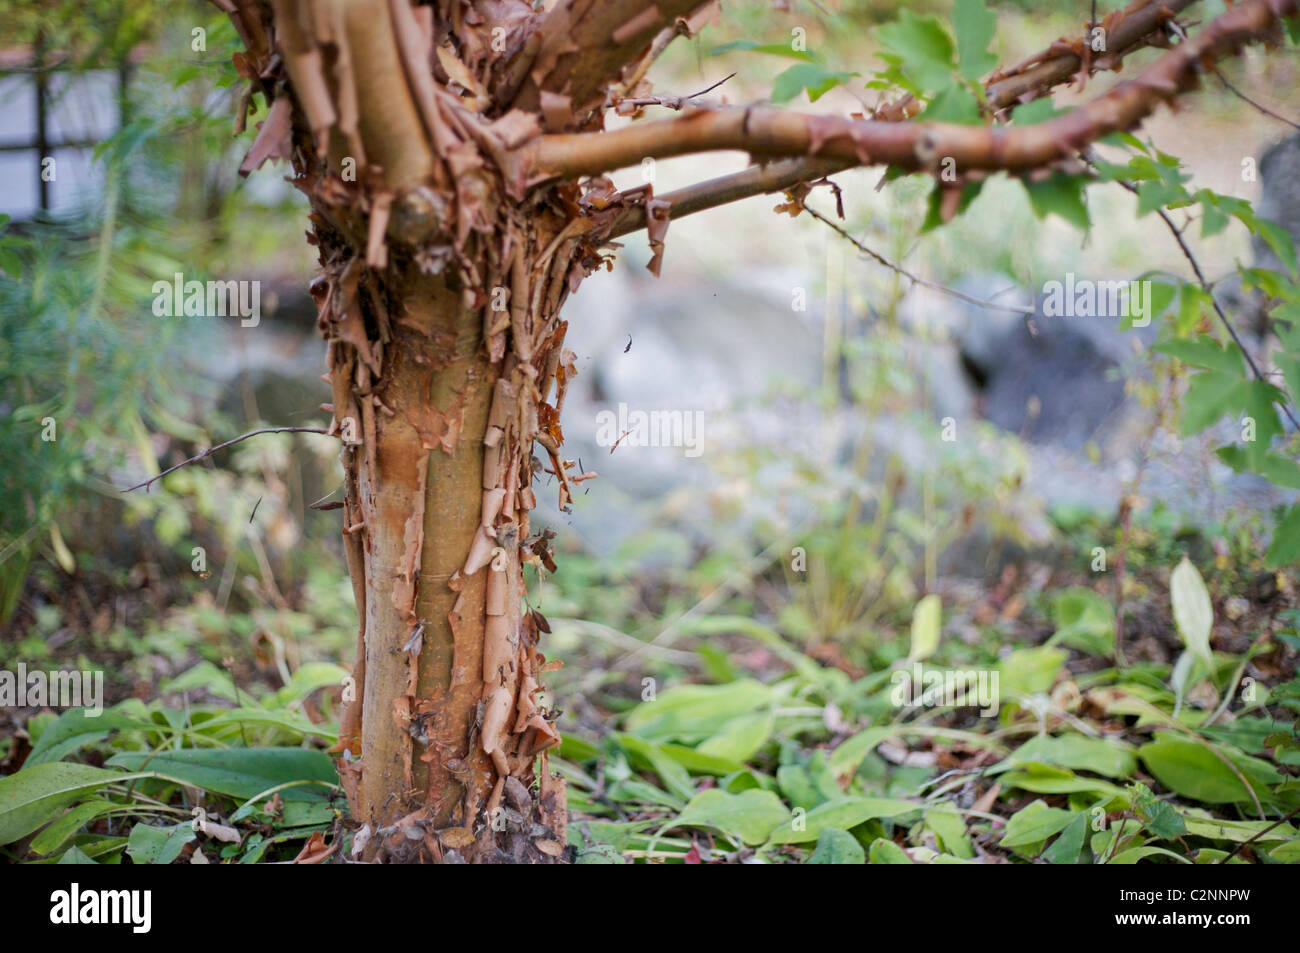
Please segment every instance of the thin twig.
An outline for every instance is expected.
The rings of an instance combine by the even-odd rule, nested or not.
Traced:
[[[1225,78],[1221,71],[1216,67],[1211,70],[1219,80],[1229,91],[1264,115],[1279,121],[1300,131],[1300,125],[1271,110],[1247,96]]]
[[[1199,284],[1208,297],[1216,314],[1245,359],[1253,375],[1261,382],[1275,387],[1263,373],[1219,303],[1199,263],[1184,238],[1183,234],[1164,208],[1157,208],[1156,211],[1174,238],[1192,269]],[[1300,423],[1292,412],[1289,404],[1281,404],[1283,412],[1297,430],[1300,430]],[[1124,180],[1115,180],[1119,185],[1134,195],[1139,195],[1139,188],[1131,182]],[[1085,161],[1092,161],[1085,155]]]
[[[218,451],[257,435],[268,433],[293,432],[313,433],[325,435],[329,432],[321,428],[301,427],[279,427],[277,428],[265,428],[249,432],[208,449],[197,455],[181,462],[140,483],[119,491],[124,493],[143,488],[148,489],[152,483],[185,466],[202,460]]]
[[[1265,834],[1290,820],[1300,814],[1300,806],[1282,818],[1265,828],[1264,828],[1246,840],[1242,842],[1222,859],[1217,863],[1226,864],[1229,860],[1246,847],[1260,838]]]
[[[616,101],[615,106],[620,107],[628,106],[639,108],[645,106],[659,105],[676,110],[680,110],[690,101],[706,94],[717,88],[735,76],[737,72],[733,72],[727,76],[704,89],[686,96],[654,96],[648,97],[626,98]]]
[[[1032,316],[1036,313],[1033,307],[999,304],[992,301],[982,300],[928,280],[908,271],[862,243],[836,223],[799,200],[800,207],[816,219],[827,225],[861,252],[885,267],[907,278],[916,284],[980,307],[1002,310]]]

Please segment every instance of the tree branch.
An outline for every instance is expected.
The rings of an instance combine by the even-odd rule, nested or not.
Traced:
[[[580,126],[604,101],[605,87],[666,29],[674,28],[676,21],[713,2],[709,0],[563,0],[545,14],[538,29],[539,42],[512,105],[526,111],[546,113],[543,94],[567,97],[573,123]],[[528,49],[519,55],[528,57]]]
[[[1032,99],[1078,75],[1086,67],[1089,73],[1120,68],[1126,56],[1151,44],[1151,35],[1198,0],[1134,0],[1127,7],[1106,16],[1099,25],[1106,31],[1106,49],[1095,59],[1090,56],[1087,63],[1074,49],[1074,45],[1059,41],[1015,67],[995,73],[985,87],[989,104],[999,109]],[[1084,36],[1079,47],[1090,51],[1090,36]]]
[[[249,432],[208,449],[197,455],[181,462],[140,483],[119,491],[125,493],[141,488],[148,488],[152,483],[160,480],[169,474],[185,466],[198,462],[219,451],[254,436],[267,433],[294,432],[312,433],[328,435],[328,431],[320,428],[302,427],[280,427],[276,428],[264,428]]]
[[[1193,37],[1169,51],[1134,79],[1127,81],[1072,112],[1037,125],[1000,129],[944,123],[898,123],[799,113],[770,107],[691,109],[678,118],[635,124],[613,132],[544,135],[523,147],[535,181],[608,172],[640,163],[645,157],[660,158],[716,150],[739,149],[757,156],[814,156],[865,165],[884,164],[903,170],[931,169],[951,158],[959,172],[978,170],[1025,170],[1044,167],[1073,155],[1104,135],[1134,128],[1161,104],[1194,87],[1206,64],[1268,34],[1281,17],[1297,14],[1299,0],[1244,0]]]
[[[696,184],[657,198],[667,204],[663,214],[671,220],[753,196],[782,191],[802,182],[812,181],[857,165],[855,160],[806,157],[776,161]],[[1053,54],[1056,43],[1017,66],[994,73],[985,89],[986,99],[997,108],[1036,98],[1073,76],[1081,64],[1078,56],[1071,52]],[[1123,12],[1123,17],[1109,36],[1113,50],[1106,58],[1089,62],[1090,73],[1103,68],[1120,69],[1126,56],[1150,45],[1149,33],[1162,29],[1169,18],[1162,11],[1178,12],[1199,0],[1170,0],[1162,5],[1149,0],[1135,0]],[[608,237],[615,238],[646,227],[646,210],[641,206],[627,208],[614,222]],[[915,100],[910,96],[878,111],[875,118],[899,122],[914,115]]]

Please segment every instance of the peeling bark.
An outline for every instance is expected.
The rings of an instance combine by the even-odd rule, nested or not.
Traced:
[[[1245,0],[1134,79],[1059,120],[1012,130],[810,116],[763,107],[744,110],[688,109],[679,118],[601,133],[607,94],[642,86],[647,66],[675,36],[688,33],[713,6],[708,0],[563,0],[540,12],[520,0],[234,0],[214,0],[230,17],[244,44],[235,68],[271,106],[241,172],[286,157],[312,206],[310,239],[319,251],[321,275],[313,282],[345,482],[342,535],[359,616],[356,664],[335,752],[357,830],[354,843],[364,859],[388,862],[555,862],[566,857],[565,785],[548,767],[547,752],[560,741],[550,712],[539,700],[542,675],[556,667],[539,651],[546,620],[525,608],[524,563],[555,570],[546,536],[532,533],[534,442],[543,447],[566,507],[574,484],[595,474],[569,474],[559,419],[575,359],[564,346],[563,302],[588,273],[606,264],[601,243],[634,227],[648,228],[656,274],[671,218],[859,163],[930,169],[939,156],[954,156],[962,169],[1042,169],[1113,129],[1128,128],[1194,84],[1204,64],[1272,31],[1279,16],[1295,14],[1300,0]],[[648,186],[619,193],[599,174],[643,159],[715,148],[739,148],[759,157],[798,157],[658,198]],[[1067,43],[992,79],[990,102],[1002,104],[1105,65]],[[1140,45],[1169,15],[1164,5],[1136,1],[1107,18],[1124,52]]]

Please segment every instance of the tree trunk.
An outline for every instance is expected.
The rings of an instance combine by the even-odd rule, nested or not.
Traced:
[[[538,132],[537,120],[516,113],[494,124],[467,109],[461,97],[433,83],[435,21],[403,0],[354,0],[335,4],[276,0],[270,9],[252,0],[230,0],[232,18],[249,52],[241,68],[273,102],[243,171],[274,157],[291,158],[298,187],[309,196],[322,273],[312,286],[327,352],[335,432],[343,443],[343,535],[359,616],[357,659],[336,751],[364,859],[388,862],[552,862],[565,856],[565,783],[547,770],[546,751],[560,741],[550,714],[537,700],[545,660],[537,648],[544,617],[525,609],[524,561],[551,565],[546,537],[531,534],[536,440],[545,448],[565,506],[569,492],[557,420],[573,365],[557,310],[583,272],[576,240],[565,232],[578,209],[569,185],[524,192],[520,173],[503,158],[513,138]]]

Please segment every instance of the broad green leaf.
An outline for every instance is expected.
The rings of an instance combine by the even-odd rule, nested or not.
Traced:
[[[858,73],[831,71],[816,63],[796,63],[775,78],[771,97],[774,102],[783,103],[792,100],[801,92],[807,90],[809,100],[814,102],[831,89],[847,81]]]
[[[272,787],[296,780],[315,780],[333,785],[338,781],[332,759],[322,751],[300,748],[270,748],[184,749],[158,752],[151,759],[148,752],[121,752],[109,759],[108,764],[134,770],[146,769],[181,781],[204,790],[239,798],[251,798]],[[322,786],[300,786],[285,789],[282,796],[285,801],[323,799],[329,792]]]
[[[227,728],[237,729],[242,726],[279,728],[299,735],[319,737],[337,742],[337,732],[324,725],[316,725],[300,714],[281,710],[267,710],[252,708],[238,708],[222,712],[212,718],[195,722],[195,729],[205,734],[215,734],[212,729]]]
[[[642,702],[626,715],[624,725],[628,732],[651,741],[675,740],[693,743],[713,735],[728,721],[737,716],[756,712],[771,704],[775,696],[773,689],[753,679],[744,679],[724,685],[682,685],[660,692],[653,701]]]
[[[1207,745],[1166,732],[1158,732],[1155,740],[1141,747],[1137,754],[1154,776],[1167,788],[1188,799],[1213,804],[1251,801],[1251,794],[1238,776],[1239,771],[1249,780],[1254,773],[1256,782],[1262,782],[1267,776],[1267,763],[1240,755],[1234,757],[1218,746],[1213,750]],[[1256,796],[1264,793],[1261,783],[1256,790]],[[1223,755],[1230,763],[1226,763],[1214,751]]]
[[[1047,179],[1036,182],[1024,181],[1034,213],[1041,221],[1054,213],[1082,231],[1087,231],[1091,225],[1084,194],[1088,179],[1082,176],[1055,173]]]
[[[753,847],[766,841],[771,832],[790,820],[790,813],[774,793],[760,790],[746,791],[740,794],[730,794],[715,788],[703,791],[696,795],[669,826],[701,827],[713,829]]]
[[[688,800],[694,796],[695,791],[688,772],[679,762],[665,753],[656,743],[631,735],[620,733],[612,733],[610,737],[626,751],[630,756],[651,768],[662,780],[669,790],[684,800]]]
[[[1300,836],[1300,832],[1291,824],[1274,825],[1275,821],[1246,821],[1211,817],[1209,812],[1200,809],[1189,809],[1184,819],[1188,835],[1212,840],[1241,843],[1253,838],[1262,843],[1281,841]]]
[[[998,58],[987,50],[996,33],[996,15],[987,6],[985,0],[956,0],[952,16],[953,30],[956,38],[958,69],[968,80],[977,80],[998,66]]]
[[[926,811],[924,825],[935,834],[942,851],[963,859],[974,858],[975,853],[967,836],[965,821],[961,814],[952,804],[946,802]]]
[[[1057,838],[1041,855],[1042,859],[1051,864],[1076,864],[1080,862],[1080,855],[1089,829],[1088,814],[1081,812],[1074,817]]]
[[[808,812],[801,818],[791,818],[790,822],[772,832],[770,844],[803,843],[816,840],[822,830],[829,828],[850,829],[868,820],[886,817],[895,817],[922,809],[922,804],[898,799],[863,797],[852,797],[822,804]]]
[[[1137,759],[1129,745],[1117,739],[1090,738],[1076,733],[1069,733],[1058,736],[1037,735],[1017,749],[1006,759],[988,770],[988,775],[995,775],[1027,763],[1035,763],[1073,770],[1086,770],[1112,778],[1128,778],[1137,768]]]
[[[31,840],[30,847],[36,854],[47,854],[54,852],[79,830],[93,819],[122,807],[122,805],[103,799],[94,799],[77,805],[55,820]]]
[[[913,862],[904,850],[892,841],[882,838],[877,838],[870,847],[867,861],[871,864],[912,864]]]
[[[955,48],[952,40],[941,21],[933,15],[920,16],[905,7],[901,12],[899,20],[882,26],[875,33],[882,44],[897,57],[900,70],[917,90],[940,91],[952,83],[956,64],[954,60]]]
[[[25,763],[26,768],[48,762],[57,762],[85,745],[104,741],[112,732],[134,729],[146,729],[155,726],[125,714],[110,710],[93,715],[83,708],[67,710],[40,735]]]
[[[56,864],[83,865],[95,865],[99,863],[91,857],[79,847],[73,846],[63,853]]]
[[[1107,781],[1079,776],[1070,771],[1032,762],[1027,762],[1004,774],[1001,779],[1005,786],[1042,794],[1095,793],[1105,795],[1108,803],[1118,801],[1127,803],[1127,797],[1122,789]]]
[[[963,85],[954,84],[936,95],[924,112],[924,117],[926,121],[945,122],[969,125],[979,125],[983,122],[978,102],[972,93]]]
[[[1000,843],[1006,848],[1029,847],[1040,844],[1069,825],[1074,820],[1075,812],[1049,807],[1041,800],[1035,800],[1009,818]]]
[[[1283,844],[1270,851],[1268,855],[1271,860],[1280,863],[1293,864],[1300,863],[1300,838]]]
[[[911,647],[907,661],[911,662],[922,661],[930,657],[939,646],[941,631],[941,603],[939,595],[931,594],[922,598],[915,607],[911,624]]]
[[[806,862],[810,864],[863,864],[867,861],[865,851],[856,838],[845,830],[830,828],[821,831],[816,848]]]
[[[1213,609],[1208,591],[1200,574],[1185,555],[1171,574],[1170,586],[1172,609],[1176,626],[1187,649],[1208,666],[1213,665],[1209,639],[1213,623]]]
[[[1244,367],[1241,352],[1233,344],[1225,348],[1206,334],[1193,339],[1175,339],[1155,345],[1152,350],[1167,354],[1193,366],[1216,371],[1222,374],[1241,377]]]
[[[782,795],[792,806],[810,810],[825,800],[815,785],[807,769],[801,765],[784,765],[777,769],[777,781]]]
[[[835,776],[841,778],[855,773],[865,757],[878,745],[886,739],[898,734],[898,729],[893,726],[881,726],[866,729],[843,742],[830,754],[828,763]]]
[[[122,773],[77,763],[50,762],[36,765],[0,779],[0,844],[7,844],[23,837],[59,816],[65,807],[86,794],[99,788],[131,777]]]
[[[1266,560],[1269,566],[1278,567],[1300,561],[1300,503],[1290,508],[1275,529],[1273,540],[1266,554]]]
[[[164,827],[157,827],[138,822],[131,830],[126,849],[127,853],[136,864],[169,864],[177,858],[185,845],[195,839],[196,835],[191,822],[187,821]]]
[[[1227,413],[1234,413],[1242,404],[1244,381],[1239,375],[1233,376],[1214,371],[1204,371],[1191,377],[1183,402],[1182,435],[1187,436],[1197,434],[1211,426]]]
[[[699,753],[734,762],[746,762],[768,741],[775,723],[774,713],[770,710],[761,713],[741,716],[726,723],[719,732],[698,745],[697,749]]]
[[[1047,646],[1016,650],[998,664],[1000,698],[1005,701],[1014,701],[1017,697],[1046,692],[1050,690],[1069,655],[1068,650]]]
[[[1062,643],[1093,654],[1106,656],[1113,653],[1116,628],[1112,604],[1097,593],[1084,587],[1071,587],[1060,592],[1053,598],[1052,613],[1056,629],[1048,644]]]

